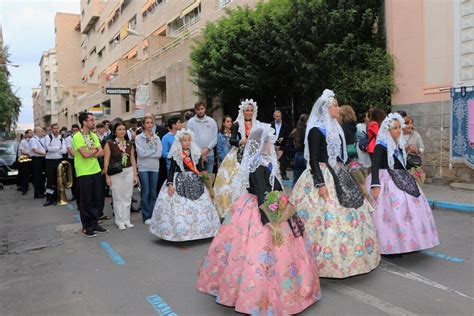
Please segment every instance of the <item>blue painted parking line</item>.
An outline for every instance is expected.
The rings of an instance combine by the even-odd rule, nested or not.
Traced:
[[[449,256],[445,254],[427,250],[423,250],[422,253],[427,255],[430,256],[441,259],[446,260],[451,262],[460,263],[464,262],[465,260],[461,258],[450,256]]]
[[[146,298],[149,304],[150,303],[154,309],[159,315],[165,316],[177,316],[177,315],[171,308],[160,296],[156,295],[151,295]]]
[[[81,222],[81,220],[80,215],[76,214],[72,216],[79,222],[80,224]]]
[[[429,205],[433,208],[444,209],[460,212],[465,212],[469,213],[474,212],[474,206],[473,204],[469,204],[455,203],[443,201],[438,201],[428,200]]]
[[[112,262],[118,265],[125,265],[126,263],[124,259],[115,251],[109,243],[105,241],[101,241],[99,244],[101,248],[105,249]]]
[[[69,210],[76,210],[76,208],[73,204],[69,203],[68,202],[67,207]]]

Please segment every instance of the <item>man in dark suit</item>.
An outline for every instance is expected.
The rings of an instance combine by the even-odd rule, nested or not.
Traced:
[[[284,180],[288,180],[286,173],[286,171],[290,164],[290,158],[286,149],[285,150],[287,140],[291,131],[290,125],[282,120],[282,113],[279,109],[274,112],[274,120],[271,124],[272,128],[274,128],[277,136],[277,140],[275,143],[278,157],[279,155],[280,171],[281,175]]]

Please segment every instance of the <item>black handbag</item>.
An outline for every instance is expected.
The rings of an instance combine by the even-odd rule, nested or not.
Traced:
[[[422,164],[422,160],[420,156],[415,154],[414,154],[411,153],[407,155],[407,169],[411,169],[413,168],[420,167]]]
[[[113,163],[109,165],[107,172],[107,175],[111,176],[114,175],[121,173],[123,171],[122,164],[119,162],[115,163]]]

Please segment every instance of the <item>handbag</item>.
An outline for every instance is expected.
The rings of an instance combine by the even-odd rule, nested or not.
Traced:
[[[411,169],[413,168],[420,167],[422,164],[422,160],[420,156],[412,153],[411,153],[407,155],[407,169]]]
[[[121,162],[118,162],[110,164],[107,171],[107,175],[111,176],[114,175],[121,173],[123,170]]]

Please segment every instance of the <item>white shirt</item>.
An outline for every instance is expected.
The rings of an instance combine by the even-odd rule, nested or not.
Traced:
[[[68,158],[70,159],[74,159],[74,155],[73,157],[67,150],[69,148],[71,148],[73,151],[72,140],[72,135],[68,136],[64,141],[64,145],[65,143],[66,150],[68,154]]]
[[[19,156],[24,155],[30,155],[30,145],[27,139],[22,139],[19,145]]]
[[[33,157],[43,157],[43,155],[39,155],[32,150],[35,149],[36,149],[44,154],[46,154],[46,151],[44,145],[41,140],[40,138],[35,135],[29,140],[29,142],[31,151],[30,152],[30,156]]]
[[[62,159],[64,154],[66,153],[66,148],[65,143],[61,136],[62,135],[55,136],[51,134],[45,137],[45,145],[47,149],[46,157],[44,158],[49,159]]]
[[[280,132],[282,126],[282,122],[279,122],[279,123],[275,121],[275,134],[278,139]]]

